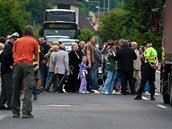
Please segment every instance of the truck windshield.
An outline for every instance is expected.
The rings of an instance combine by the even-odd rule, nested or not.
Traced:
[[[76,22],[75,17],[75,12],[71,12],[61,11],[47,11],[45,15],[45,21],[65,21],[72,22]]]

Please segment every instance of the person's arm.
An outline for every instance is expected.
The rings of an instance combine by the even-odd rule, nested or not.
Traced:
[[[35,44],[34,48],[34,52],[33,55],[34,53],[34,57],[33,61],[38,61],[39,52],[37,51],[39,50],[38,46],[38,42],[35,42],[34,46]]]
[[[88,65],[91,69],[91,50],[87,48],[86,52],[87,56],[86,54],[88,62],[89,64]]]
[[[119,59],[119,51],[117,51],[115,57],[110,51],[109,55],[114,61],[118,61]]]
[[[106,43],[105,46],[104,44],[102,50],[101,48],[101,53],[104,53],[106,50],[108,46]]]
[[[133,50],[133,59],[136,60],[137,58],[136,52]]]
[[[65,65],[65,71],[68,72],[69,70],[69,57],[67,52],[66,51],[64,59]]]

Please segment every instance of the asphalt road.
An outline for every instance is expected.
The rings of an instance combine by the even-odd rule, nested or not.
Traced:
[[[0,129],[172,129],[172,108],[168,105],[164,105],[162,101],[162,96],[159,94],[157,89],[156,101],[150,101],[148,96],[144,96],[144,99],[140,101],[133,100],[134,96],[130,95],[126,96],[115,94],[117,95],[103,95],[98,93],[92,94],[71,94],[67,93],[63,94],[53,93],[42,93],[37,101],[33,101],[33,110],[34,118],[32,119],[12,118],[11,112],[7,111],[0,111]],[[158,82],[156,85],[158,90]],[[157,72],[157,77],[159,76]]]

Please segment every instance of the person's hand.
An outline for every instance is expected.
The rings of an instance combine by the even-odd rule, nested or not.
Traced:
[[[114,53],[109,52],[108,55],[109,57],[114,55],[112,54]]]
[[[38,64],[35,68],[35,70],[38,70],[39,68]]]
[[[10,68],[12,71],[14,67],[12,66],[10,66]]]
[[[151,66],[155,71],[158,67],[156,65],[151,64]]]
[[[91,64],[88,64],[88,68],[91,68]]]

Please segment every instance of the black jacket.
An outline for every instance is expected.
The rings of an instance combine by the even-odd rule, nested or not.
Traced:
[[[42,60],[45,60],[45,57],[44,57],[48,52],[50,48],[50,46],[48,44],[44,43],[45,44],[40,44],[40,62],[42,62]]]
[[[118,61],[118,70],[122,72],[127,72],[132,71],[134,70],[133,65],[133,60],[136,60],[137,58],[137,56],[134,50],[135,49],[133,49],[128,46],[125,46],[123,47],[117,51],[116,56],[113,56],[113,59],[117,61]]]
[[[11,72],[12,70],[11,71],[10,66],[13,66],[14,61],[13,60],[13,55],[12,51],[13,45],[11,42],[8,42],[5,46],[3,51],[1,55],[1,74],[8,73],[6,72]]]
[[[81,63],[82,59],[81,54],[80,56],[77,50],[76,54],[74,51],[70,51],[69,54],[69,66],[73,66],[74,68],[73,72],[74,76],[78,76],[79,70],[79,64]]]

